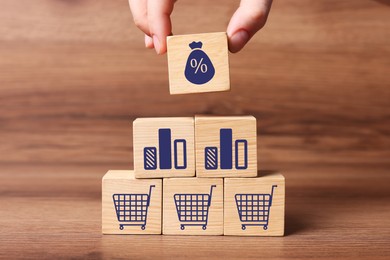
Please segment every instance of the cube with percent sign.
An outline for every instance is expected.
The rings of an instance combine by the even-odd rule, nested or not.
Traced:
[[[256,118],[252,116],[195,116],[195,123],[196,177],[253,177],[257,175],[257,145],[256,122]]]
[[[167,40],[168,65],[169,75],[170,94],[176,94],[225,91],[230,90],[230,81],[229,70],[228,51],[227,36],[225,32],[169,36]]]
[[[136,178],[150,178],[173,177],[190,177],[195,175],[194,132],[194,117],[162,117],[160,118],[138,118],[133,123],[134,168]]]

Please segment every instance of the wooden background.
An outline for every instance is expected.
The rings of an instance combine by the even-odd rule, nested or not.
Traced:
[[[275,0],[266,28],[256,35],[242,52],[230,56],[232,92],[221,93],[169,96],[168,87],[167,59],[143,48],[143,34],[134,27],[126,0],[0,0],[0,258],[141,258],[187,256],[208,259],[210,253],[226,258],[291,257],[388,258],[390,237],[390,177],[390,0]],[[107,169],[132,168],[132,120],[138,117],[157,116],[190,116],[197,114],[253,114],[258,120],[259,147],[259,168],[281,170],[287,178],[286,238],[183,238],[159,236],[142,237],[100,236],[100,179]],[[224,31],[239,1],[228,0],[177,1],[173,16],[174,34]]]

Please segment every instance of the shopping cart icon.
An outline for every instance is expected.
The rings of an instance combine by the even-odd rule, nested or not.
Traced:
[[[236,194],[235,197],[238,212],[239,216],[241,222],[243,222],[242,226],[242,230],[246,230],[246,226],[263,226],[263,230],[267,230],[269,221],[270,209],[272,202],[274,190],[278,185],[273,185],[272,187],[271,194]]]
[[[145,230],[147,222],[147,218],[148,208],[149,208],[152,189],[156,185],[150,185],[149,190],[149,194],[113,194],[113,200],[115,208],[118,221],[120,222],[119,227],[120,230],[124,230],[124,226],[141,226],[141,230]]]
[[[208,214],[211,203],[212,194],[213,190],[217,185],[211,185],[210,194],[175,194],[174,199],[179,220],[182,224],[180,226],[181,230],[185,230],[185,226],[202,226],[202,230],[206,230],[208,221]]]

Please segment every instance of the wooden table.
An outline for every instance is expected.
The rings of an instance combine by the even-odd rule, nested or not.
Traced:
[[[0,0],[0,258],[61,259],[157,259],[210,258],[233,259],[291,258],[390,259],[390,106],[390,20],[388,0],[303,0],[275,1],[266,27],[254,37],[241,53],[229,56],[232,92],[173,96],[169,95],[166,57],[144,49],[142,33],[133,25],[127,1],[101,0],[63,1]],[[108,169],[132,169],[132,134],[131,121],[138,117],[165,116],[191,116],[195,114],[254,115],[257,119],[259,169],[281,170],[286,175],[286,236],[280,238],[142,236],[101,236],[101,178]],[[238,0],[181,0],[176,3],[173,16],[174,34],[180,34],[224,31],[231,16],[238,4]]]
[[[390,188],[389,165],[361,164],[329,165],[314,165],[292,164],[272,168],[282,170],[286,177],[286,237],[237,237],[219,236],[205,237],[197,236],[187,237],[183,236],[133,235],[101,235],[101,178],[107,169],[113,167],[105,165],[94,166],[90,165],[34,165],[30,166],[10,165],[3,166],[1,171],[0,216],[0,257],[8,259],[22,258],[49,259],[71,258],[76,259],[171,259],[175,258],[204,259],[217,258],[221,259],[302,258],[370,259],[388,259],[390,255]]]

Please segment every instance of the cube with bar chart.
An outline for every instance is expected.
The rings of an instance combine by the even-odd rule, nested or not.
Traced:
[[[195,116],[195,135],[196,175],[199,177],[253,177],[257,175],[257,151],[256,119],[252,116]]]
[[[133,123],[134,167],[136,178],[142,178],[180,177],[190,177],[195,175],[194,119],[191,117],[173,117],[169,118],[142,118],[136,119]]]

